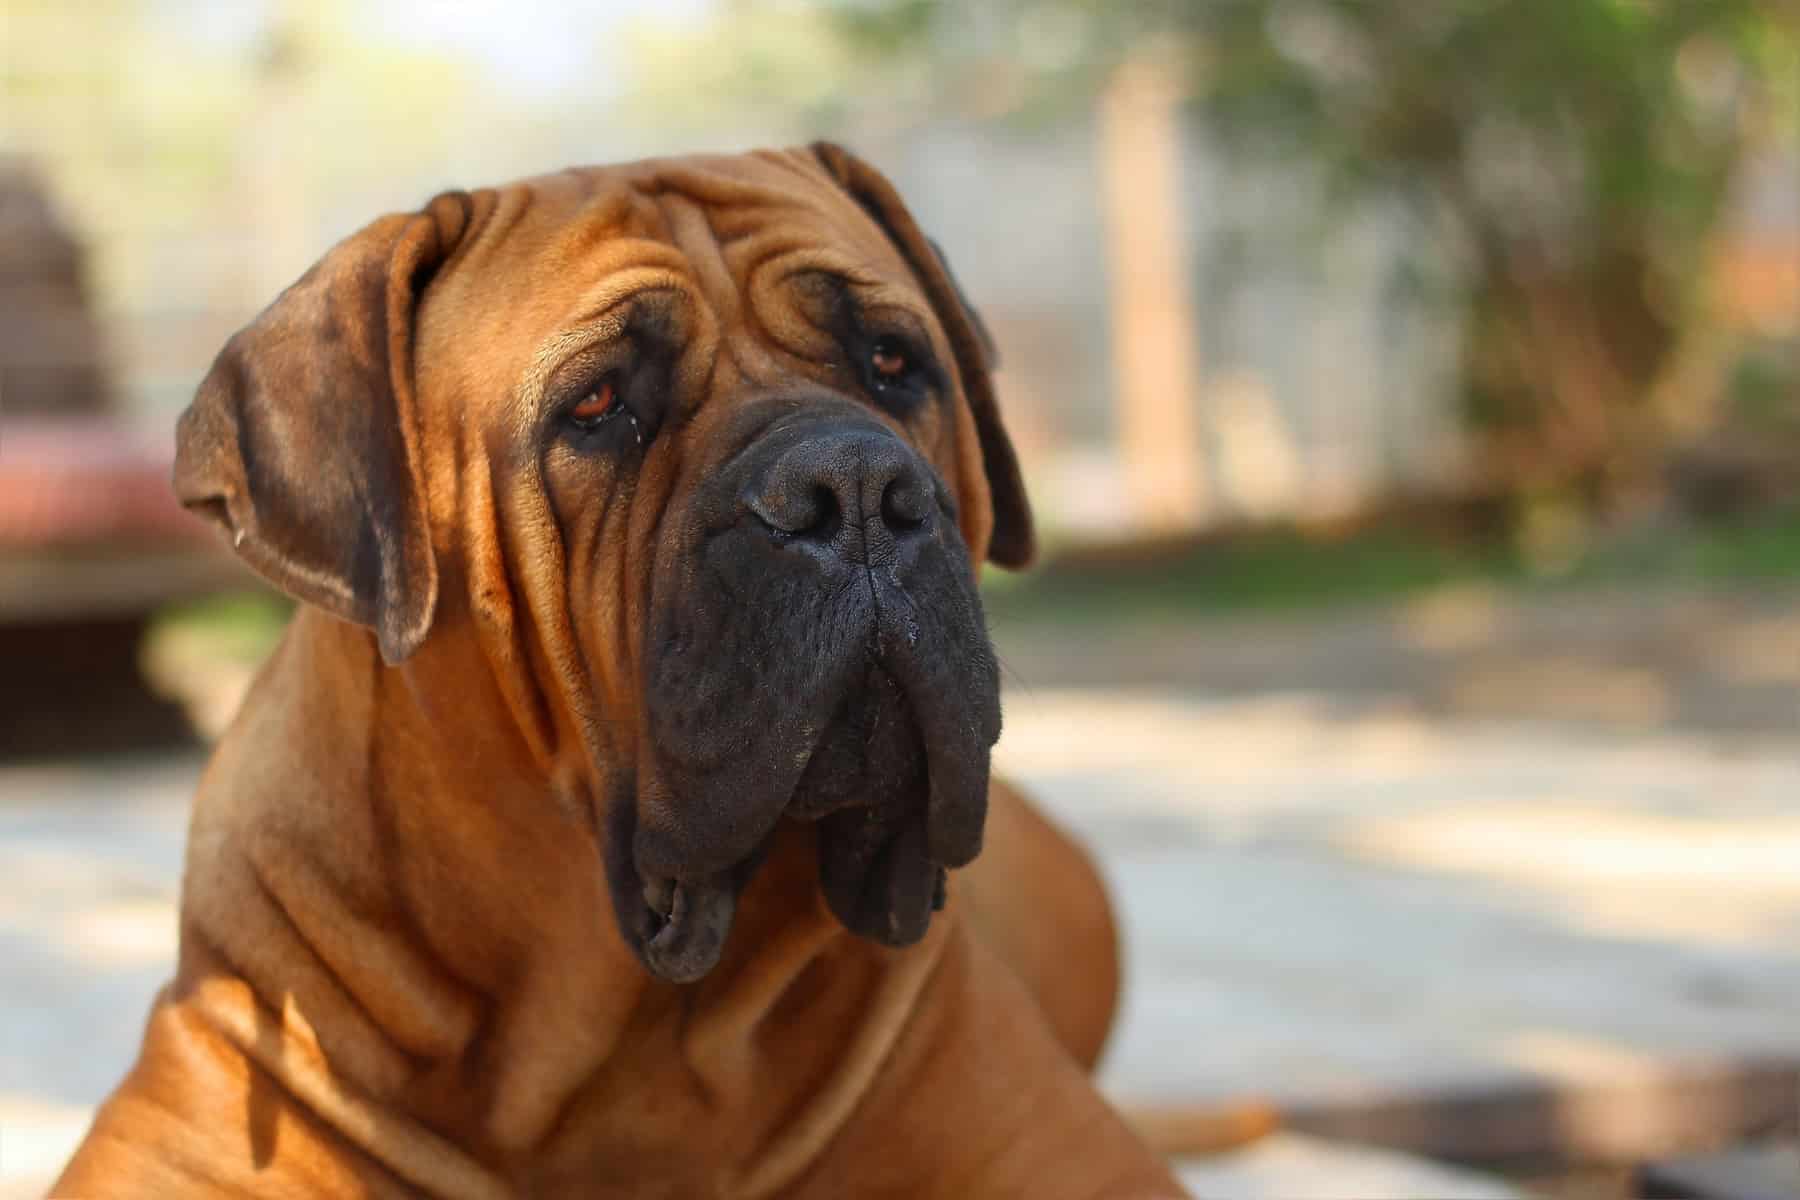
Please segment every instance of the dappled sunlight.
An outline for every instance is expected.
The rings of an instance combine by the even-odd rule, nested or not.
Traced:
[[[1229,371],[1213,385],[1208,399],[1215,413],[1214,435],[1217,445],[1218,471],[1222,490],[1239,512],[1254,520],[1270,520],[1301,509],[1305,482],[1302,455],[1266,379],[1255,372]]]
[[[292,817],[254,797],[292,773],[297,806],[337,787],[374,793],[367,819],[258,859],[308,947],[256,946],[255,977],[293,985],[239,1042],[287,1030],[345,1081],[360,1077],[368,1020],[390,1027],[420,1080],[370,1093],[434,1127],[492,1119],[473,1149],[578,1188],[585,1132],[563,1119],[541,1163],[505,1148],[569,1089],[582,1121],[610,1102],[618,1063],[580,1013],[643,990],[567,962],[626,938],[656,975],[693,980],[719,960],[739,889],[803,819],[818,829],[821,885],[842,922],[896,946],[970,909],[980,875],[946,876],[987,837],[986,874],[1072,875],[1003,819],[980,823],[990,639],[1007,694],[993,766],[1087,848],[1115,903],[1125,984],[1101,1085],[1178,1115],[1248,1113],[1261,1143],[1193,1175],[1196,1195],[1520,1197],[1528,1189],[1440,1163],[1643,1162],[1768,1132],[1800,1135],[1800,24],[1767,0],[1392,1],[478,0],[446,5],[0,0],[0,410],[0,756],[0,830],[0,1200],[40,1194],[142,1042],[146,1010],[175,967],[190,804],[212,743],[253,703],[206,790],[253,842]],[[788,418],[817,400],[943,468],[918,488],[874,477]],[[908,994],[913,1029],[1022,1002],[978,952],[966,984]],[[845,557],[877,588],[882,628],[858,644],[809,591]],[[1107,949],[1027,903],[1025,928],[1073,978],[1106,980]],[[711,1141],[748,1153],[853,1155],[860,1137],[761,1139],[736,1123],[732,1074]],[[770,1057],[755,1088],[836,1119],[870,1104]],[[984,541],[977,596],[934,592],[906,569],[919,545],[957,560]],[[456,818],[422,845],[417,790],[480,757],[491,740],[498,783],[421,798]],[[529,859],[542,848],[580,855],[613,899],[553,895]],[[818,719],[726,702],[759,684],[845,690]],[[464,859],[530,902],[456,926]],[[770,554],[761,604],[708,558],[740,532]],[[467,1021],[432,998],[461,981],[490,1009],[461,1064],[437,1061]],[[756,992],[790,984],[745,915],[732,956]],[[481,803],[563,802],[593,783],[559,838]],[[955,1083],[924,1042],[925,1067],[875,1078],[873,1098]],[[268,1165],[277,1092],[252,1088],[251,1158]],[[649,1075],[619,1146],[673,1112]],[[722,1048],[760,1054],[725,979]],[[304,594],[323,632],[272,651]],[[187,927],[230,924],[236,892],[221,886]],[[751,169],[686,154],[790,146]],[[264,320],[254,316],[335,242],[329,257]],[[742,812],[744,780],[767,791],[766,823]],[[806,520],[753,519],[785,491]],[[781,472],[742,452],[778,433]],[[809,1006],[810,970],[774,1014]],[[394,979],[358,936],[377,925]],[[249,851],[202,840],[196,864]],[[769,478],[712,481],[708,462]]]
[[[152,826],[180,828],[185,825],[188,802],[203,759],[192,753],[172,753],[146,757],[113,757],[84,761],[6,763],[0,774],[0,834],[13,832],[14,804],[43,804],[79,810],[107,806],[111,823],[147,828]],[[116,809],[112,802],[127,794],[137,803]]]
[[[0,865],[5,871],[0,888],[0,919],[29,911],[40,914],[48,908],[89,903],[96,897],[119,897],[130,898],[172,896],[172,879],[151,862],[120,865],[107,848],[53,843],[41,836],[35,843],[22,839],[0,844]]]
[[[1593,1050],[1613,1063],[1602,1086],[1570,1086],[1544,1098],[1544,1116],[1554,1131],[1545,1139],[1570,1155],[1597,1162],[1628,1163],[1678,1147],[1700,1148],[1718,1143],[1718,1130],[1739,1130],[1757,1139],[1791,1126],[1798,1085],[1790,1068],[1775,1066],[1750,1067],[1723,1059],[1700,1059],[1664,1064],[1659,1071],[1641,1064],[1634,1070],[1604,1050]]]
[[[1222,1102],[1249,1094],[1340,1113],[1382,1112],[1399,1097],[1520,1095],[1530,1145],[1645,1149],[1670,1130],[1694,1065],[1800,1054],[1800,759],[1781,743],[1722,743],[1691,732],[1596,735],[1551,723],[1447,721],[1391,704],[1317,692],[1233,696],[1120,689],[1025,691],[1012,699],[997,761],[1097,849],[1119,907],[1128,955],[1122,1018],[1102,1078],[1123,1103]],[[1455,1130],[1420,1116],[1420,1137],[1454,1139]],[[1737,1103],[1727,1074],[1718,1103]]]
[[[1184,1185],[1199,1196],[1263,1196],[1294,1200],[1344,1200],[1348,1197],[1367,1198],[1429,1196],[1443,1200],[1516,1200],[1520,1193],[1498,1180],[1443,1164],[1424,1164],[1418,1159],[1380,1148],[1319,1142],[1295,1133],[1283,1131],[1236,1153],[1206,1158],[1183,1166],[1178,1173]]]
[[[165,965],[172,970],[177,944],[177,914],[174,902],[144,901],[96,905],[62,915],[55,928],[55,938],[69,957],[98,968],[137,967]]]
[[[121,865],[117,855],[73,846],[0,844],[0,934],[37,943],[43,951],[73,966],[97,970],[132,970],[149,967],[172,967],[176,946],[177,879],[172,871],[159,872],[154,862]]]
[[[1477,1093],[1500,1086],[1554,1087],[1535,1116],[1572,1144],[1635,1145],[1677,1114],[1676,1092],[1652,1090],[1661,1107],[1620,1107],[1617,1088],[1638,1086],[1650,1068],[1800,1051],[1800,878],[1800,759],[1784,745],[1724,745],[1692,732],[1599,737],[1555,725],[1442,720],[1387,699],[1303,689],[1243,696],[1119,688],[1014,691],[996,761],[1095,848],[1118,904],[1126,943],[1127,989],[1102,1081],[1123,1102],[1228,1100],[1248,1095],[1367,1111],[1398,1095]],[[0,770],[0,901],[0,942],[17,960],[5,980],[9,1073],[0,1088],[77,1114],[126,1068],[151,994],[173,958],[181,826],[198,763],[177,759],[122,768]],[[35,1126],[49,1162],[79,1134],[79,1116]],[[71,1074],[69,1039],[78,1036],[86,1055]]]
[[[1429,721],[1397,707],[1373,706],[1349,715],[1325,693],[1290,692],[1227,700],[1149,692],[1032,690],[1008,696],[1006,729],[996,753],[1001,768],[1031,772],[1118,769],[1147,772],[1162,769],[1202,773],[1216,779],[1264,775],[1327,754],[1339,770],[1402,773],[1436,759],[1446,746]]]
[[[50,766],[9,766],[0,771],[0,1152],[0,1198],[41,1194],[48,1178],[24,1183],[61,1165],[86,1126],[87,1110],[128,1069],[152,996],[173,970],[177,944],[177,901],[188,803],[200,766],[190,754]]]
[[[1579,1080],[1603,1074],[1619,1082],[1654,1078],[1660,1071],[1657,1056],[1642,1049],[1623,1045],[1605,1038],[1562,1030],[1538,1030],[1521,1031],[1499,1039],[1493,1050],[1497,1058],[1547,1080]]]
[[[1600,885],[1632,881],[1696,884],[1727,890],[1760,891],[1800,897],[1800,815],[1753,821],[1587,809],[1571,798],[1492,808],[1470,807],[1367,822],[1340,838],[1338,845],[1358,856],[1420,867],[1505,877]]]
[[[1708,631],[1701,641],[1700,654],[1711,671],[1735,682],[1759,684],[1800,684],[1800,616],[1770,616],[1721,629]],[[1800,697],[1796,697],[1794,706],[1796,726],[1800,729]]]
[[[75,1148],[93,1116],[88,1106],[59,1103],[34,1094],[0,1089],[0,1200],[41,1196]]]
[[[1667,724],[1674,714],[1675,700],[1671,687],[1652,669],[1593,661],[1573,661],[1561,656],[1533,661],[1514,658],[1471,666],[1452,678],[1448,688],[1455,708],[1469,712],[1501,712],[1534,711],[1542,719],[1599,721],[1622,726],[1646,728]]]
[[[996,752],[996,768],[1030,779],[1058,801],[1110,814],[1150,806],[1170,815],[1191,817],[1200,829],[1216,819],[1249,820],[1269,804],[1310,812],[1334,827],[1400,811],[1480,811],[1556,799],[1555,806],[1708,814],[1723,821],[1800,812],[1800,757],[1769,747],[1726,748],[1694,734],[1665,732],[1597,739],[1547,723],[1448,721],[1380,696],[1355,698],[1316,690],[1219,697],[1190,690],[1023,689],[1008,694],[1006,728]]]
[[[1461,583],[1436,588],[1403,605],[1399,619],[1411,643],[1422,650],[1439,652],[1474,649],[1491,643],[1498,637],[1511,610],[1496,587],[1487,584]]]
[[[1364,861],[1505,884],[1511,904],[1550,915],[1570,928],[1608,937],[1651,938],[1731,949],[1767,949],[1788,955],[1800,932],[1800,881],[1792,866],[1800,860],[1800,821],[1785,820],[1727,828],[1698,821],[1650,819],[1618,813],[1537,810],[1436,814],[1378,822],[1352,830],[1336,843],[1343,853]]]

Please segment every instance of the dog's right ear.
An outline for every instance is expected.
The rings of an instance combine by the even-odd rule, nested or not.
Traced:
[[[225,346],[179,422],[173,484],[180,502],[224,528],[239,554],[268,579],[295,597],[374,630],[386,661],[396,663],[413,653],[430,628],[438,587],[418,457],[411,356],[414,312],[424,285],[490,208],[488,196],[447,192],[418,213],[383,217],[340,243]]]

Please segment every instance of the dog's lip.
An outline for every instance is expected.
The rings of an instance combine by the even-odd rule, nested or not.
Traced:
[[[644,902],[654,918],[659,919],[663,926],[677,922],[685,915],[687,907],[687,894],[678,881],[668,877],[652,879],[644,884],[642,892]]]
[[[641,895],[647,916],[647,926],[639,941],[646,964],[663,980],[674,983],[692,983],[707,974],[718,962],[735,916],[738,889],[727,873],[704,881],[687,881],[664,877],[646,880]]]
[[[896,823],[873,814],[848,813],[821,826],[819,835],[820,883],[826,902],[841,923],[852,932],[896,949],[918,942],[926,933],[933,913],[944,907],[948,867],[929,856],[923,808]]]

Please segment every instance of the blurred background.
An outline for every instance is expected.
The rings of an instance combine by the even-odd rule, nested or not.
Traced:
[[[1800,1195],[1800,262],[1800,7],[1782,0],[645,0],[400,3],[389,0],[0,0],[0,1190],[41,1188],[131,1057],[151,993],[170,968],[184,809],[201,762],[287,615],[167,495],[174,420],[223,340],[342,235],[446,188],[643,155],[840,139],[886,170],[943,248],[1002,346],[1001,397],[1046,535],[1041,567],[984,585],[1010,689],[1000,761],[1097,847],[1127,918],[1130,990],[1102,1082],[1201,1189],[1228,1196]]]

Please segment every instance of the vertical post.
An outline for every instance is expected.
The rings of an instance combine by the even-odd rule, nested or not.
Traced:
[[[1183,217],[1180,169],[1180,83],[1172,67],[1152,57],[1141,57],[1124,63],[1107,85],[1099,105],[1098,124],[1102,203],[1109,268],[1111,317],[1119,444],[1133,521],[1142,532],[1167,533],[1192,529],[1200,524],[1210,503],[1202,462],[1198,413],[1199,375],[1194,301],[1188,277],[1192,256]]]
[[[271,8],[256,71],[254,108],[238,135],[247,142],[243,167],[254,252],[246,266],[244,308],[252,313],[270,301],[317,256],[310,220],[311,142],[306,123],[306,79],[311,65],[303,33],[306,5],[300,0],[278,0]]]

